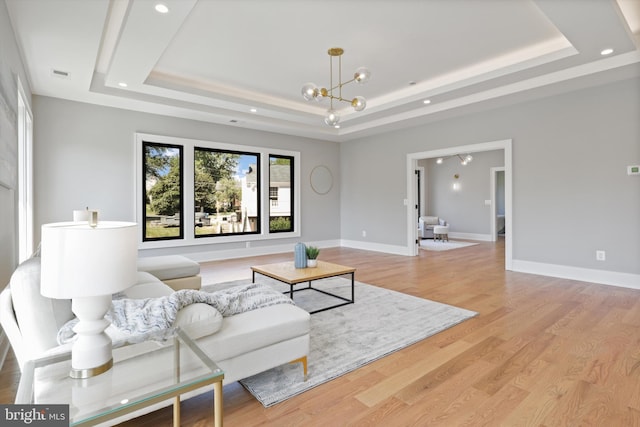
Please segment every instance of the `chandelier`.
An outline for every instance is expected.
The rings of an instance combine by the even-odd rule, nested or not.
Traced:
[[[346,99],[342,97],[342,87],[354,81],[361,84],[366,83],[370,77],[370,71],[364,67],[360,67],[355,71],[353,79],[342,83],[341,66],[341,57],[344,52],[342,48],[337,47],[328,49],[328,54],[330,57],[330,89],[320,88],[313,83],[306,83],[302,88],[302,95],[306,101],[315,100],[319,102],[326,98],[330,98],[330,106],[325,116],[325,123],[330,126],[336,126],[341,118],[334,109],[333,104],[334,99],[338,101],[349,102],[355,111],[361,111],[365,109],[366,105],[366,99],[360,95],[352,99]],[[333,58],[338,56],[338,83],[334,87],[333,78]],[[337,90],[337,96],[333,94]]]

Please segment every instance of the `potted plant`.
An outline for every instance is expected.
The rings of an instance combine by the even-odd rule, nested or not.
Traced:
[[[320,250],[319,248],[312,246],[307,246],[306,249],[306,254],[308,259],[307,263],[307,267],[316,267],[317,265],[317,258],[319,254]]]

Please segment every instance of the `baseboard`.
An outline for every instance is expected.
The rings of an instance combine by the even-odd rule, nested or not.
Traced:
[[[511,270],[513,271],[567,279],[636,289],[640,289],[640,275],[551,264],[519,260],[513,260]],[[293,243],[256,247],[229,249],[229,250],[191,253],[183,255],[197,262],[203,262],[291,252],[293,260]],[[380,252],[397,255],[409,256],[407,247],[401,246],[342,239],[344,240],[329,240],[304,243],[322,248],[343,247]],[[455,238],[468,240],[491,241],[491,234],[449,233],[451,238]],[[0,337],[0,357],[6,354],[5,345],[8,349],[8,341],[3,331]]]
[[[634,274],[584,268],[535,262],[519,260],[513,260],[512,267],[512,271],[535,274],[600,284],[636,289],[640,289],[640,275]]]
[[[367,250],[378,252],[382,252],[391,254],[408,256],[409,254],[407,247],[403,246],[399,246],[383,244],[369,242],[346,240],[340,240],[340,246],[356,249]]]
[[[288,252],[292,252],[292,260],[295,242],[285,244],[229,249],[222,251],[216,251],[189,253],[182,255],[197,262],[219,261],[229,259],[276,254]],[[337,247],[341,245],[340,240],[326,240],[324,241],[302,242],[308,245],[312,245],[321,248]]]
[[[453,232],[449,232],[448,234],[450,238],[454,238],[467,240],[488,241],[488,242],[495,241],[491,238],[491,234],[485,234],[467,233]]]

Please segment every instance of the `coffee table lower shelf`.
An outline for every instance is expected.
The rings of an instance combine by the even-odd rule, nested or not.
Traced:
[[[255,284],[256,273],[276,280],[289,285],[289,291],[285,292],[289,294],[292,300],[294,292],[298,292],[308,290],[312,290],[338,299],[344,302],[308,312],[312,314],[355,303],[355,268],[343,266],[322,261],[318,261],[317,267],[310,268],[296,269],[293,262],[289,262],[277,263],[251,267],[252,271],[252,280]],[[313,281],[350,274],[351,282],[351,299],[312,286]],[[295,286],[303,283],[307,283],[307,287],[298,288],[294,289]]]

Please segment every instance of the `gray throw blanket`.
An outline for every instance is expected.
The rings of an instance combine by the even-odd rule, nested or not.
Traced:
[[[171,328],[180,309],[194,303],[204,303],[213,307],[224,317],[233,315],[277,304],[294,304],[291,299],[267,285],[259,284],[248,284],[209,293],[202,291],[189,289],[179,290],[167,296],[155,298],[137,299],[122,298],[113,300],[111,308],[105,316],[117,330],[131,336],[140,335]],[[73,327],[77,324],[78,320],[74,318],[61,327],[58,333],[58,344],[70,343],[74,338]]]

